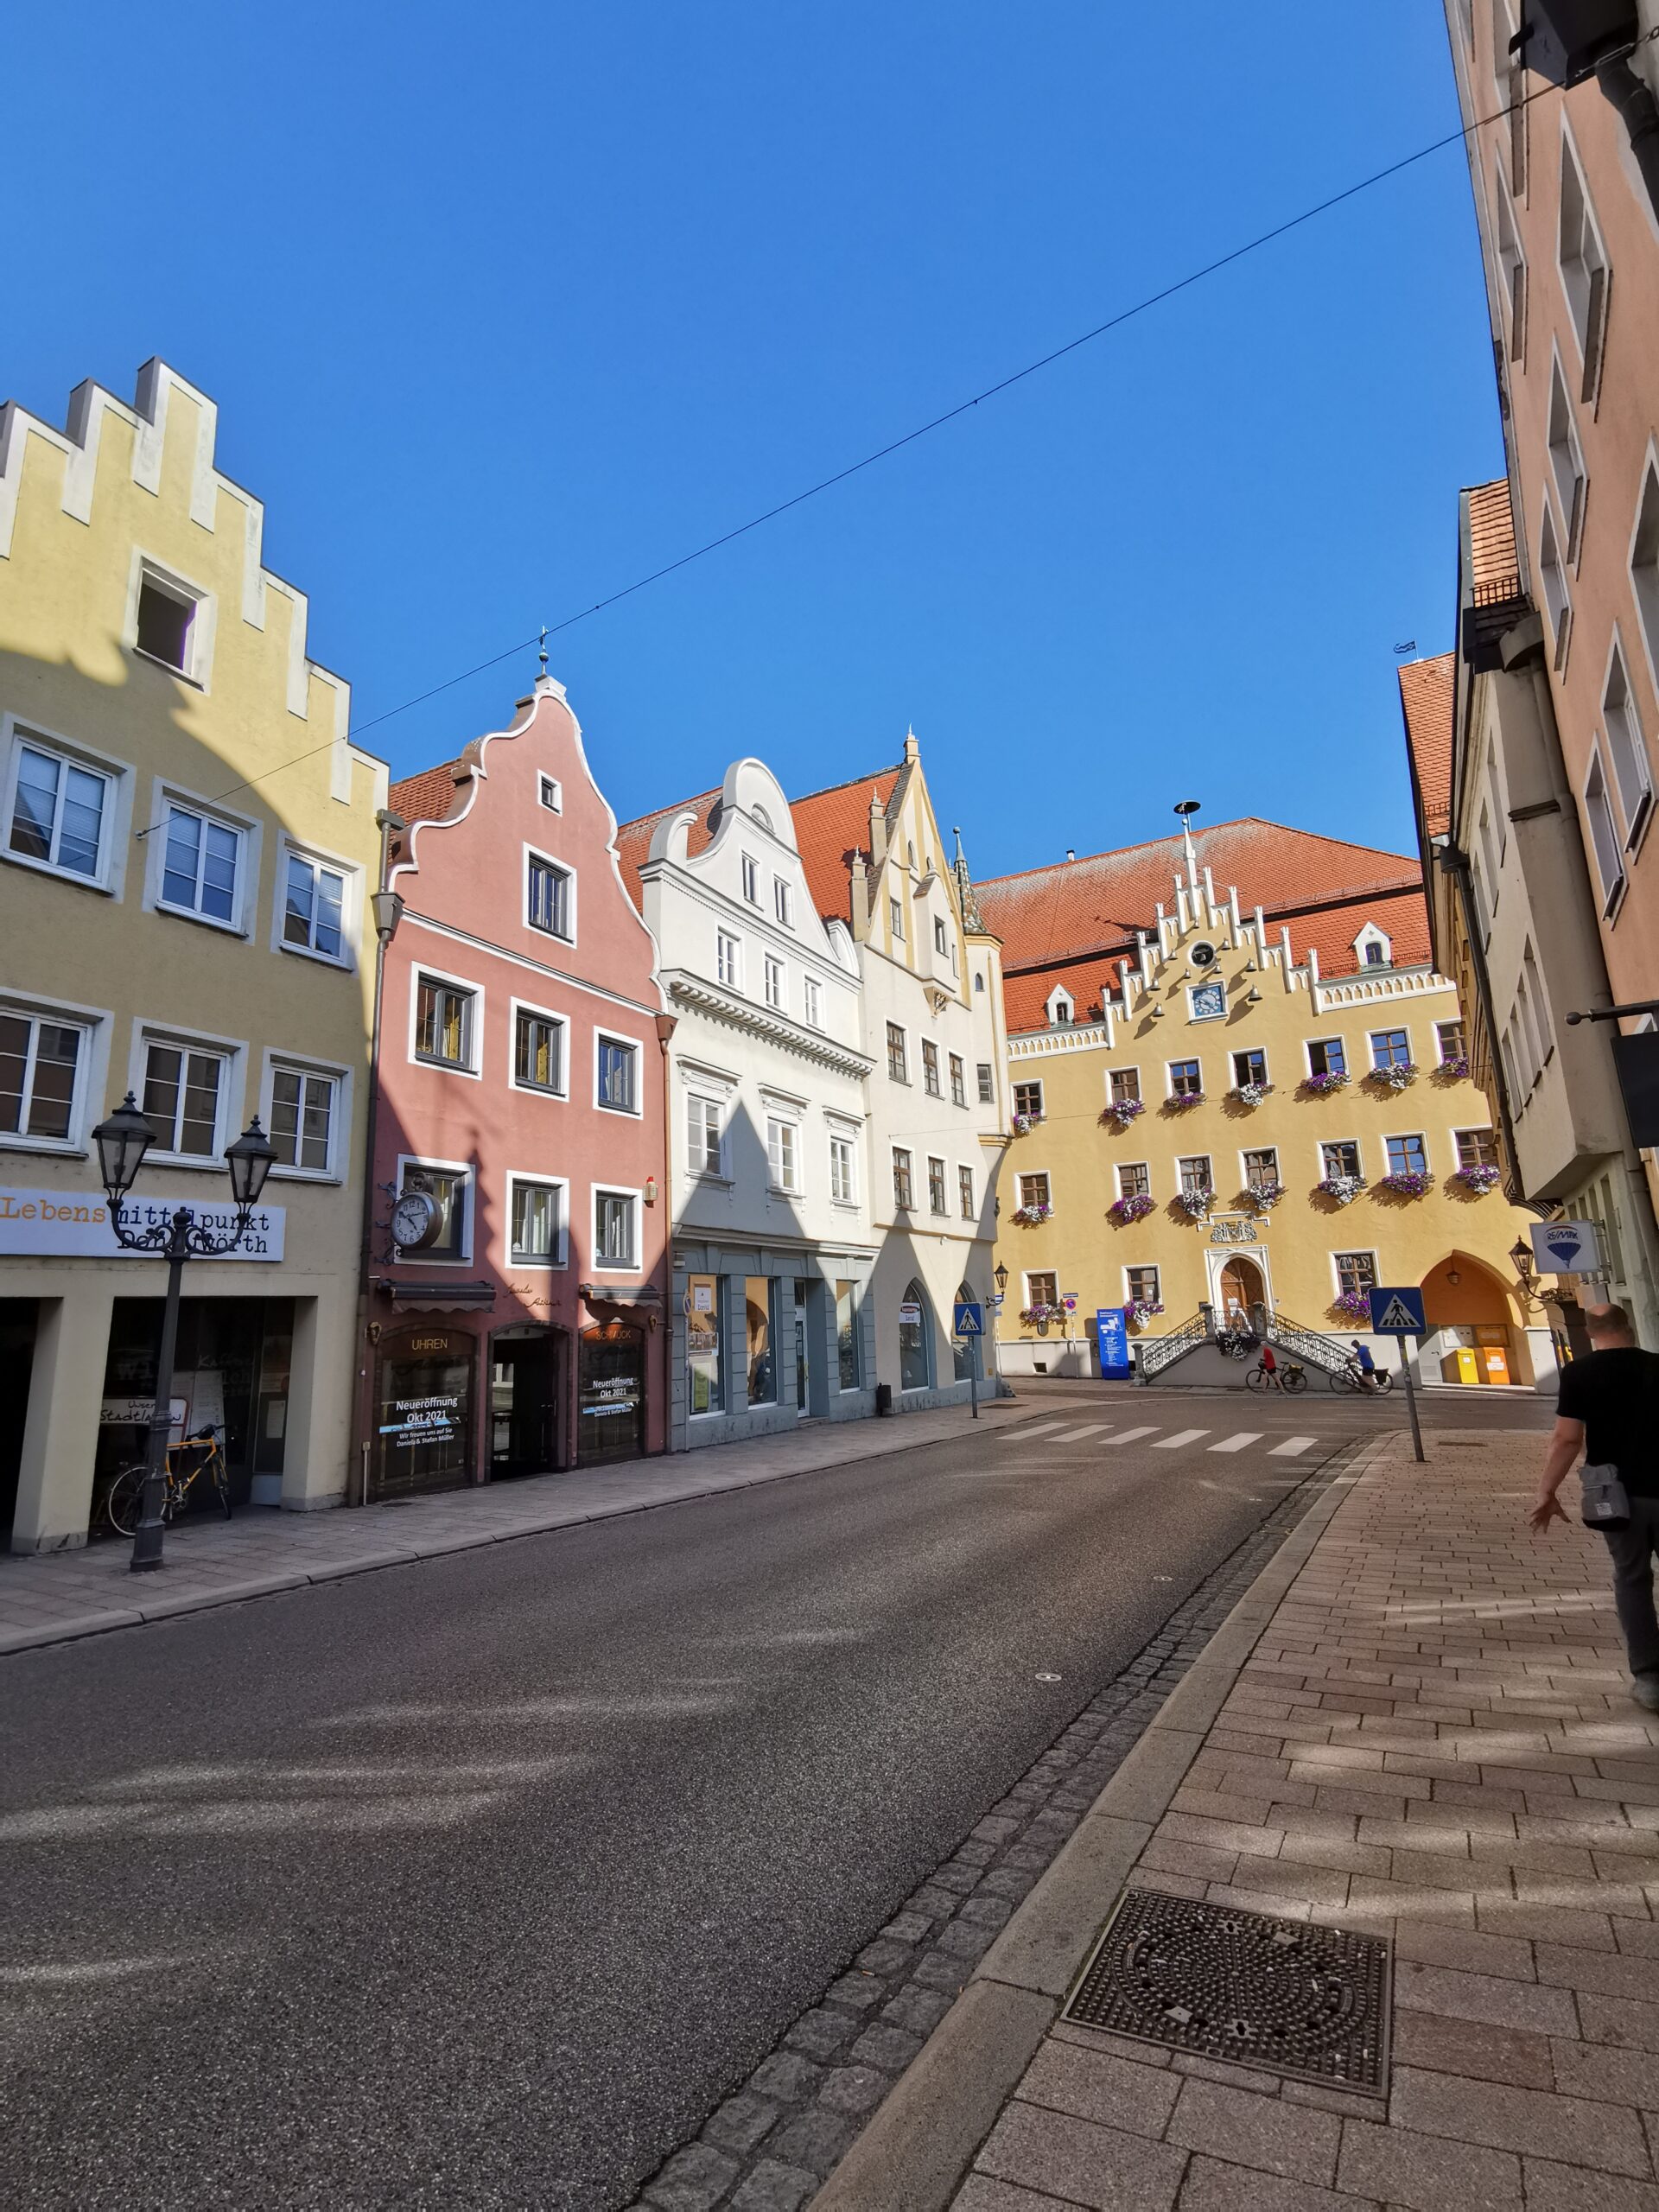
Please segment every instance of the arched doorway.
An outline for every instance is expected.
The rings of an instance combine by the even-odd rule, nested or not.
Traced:
[[[1265,1304],[1266,1292],[1261,1268],[1254,1260],[1240,1253],[1230,1255],[1220,1273],[1217,1282],[1219,1318],[1223,1325],[1230,1327],[1250,1324],[1256,1307]]]
[[[1429,1270],[1421,1281],[1427,1334],[1423,1348],[1425,1379],[1465,1386],[1506,1384],[1530,1379],[1519,1371],[1519,1352],[1510,1287],[1484,1262],[1456,1250]]]
[[[918,1281],[912,1279],[906,1290],[899,1309],[899,1342],[900,1390],[906,1392],[930,1388],[932,1378],[931,1356],[932,1335],[931,1313],[924,1290]]]

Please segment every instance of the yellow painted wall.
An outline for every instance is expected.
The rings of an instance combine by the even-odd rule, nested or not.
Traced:
[[[89,385],[76,392],[66,432],[8,408],[0,426],[0,762],[22,725],[117,774],[112,870],[105,889],[25,866],[9,855],[10,823],[0,825],[0,990],[87,1014],[93,1020],[92,1084],[72,1151],[0,1136],[0,1183],[83,1192],[98,1188],[89,1131],[136,1078],[144,1026],[194,1033],[236,1048],[223,1135],[232,1137],[264,1104],[269,1051],[345,1071],[347,1135],[327,1183],[271,1175],[266,1199],[287,1209],[285,1262],[204,1263],[187,1272],[187,1296],[293,1296],[315,1302],[302,1332],[315,1339],[314,1370],[297,1394],[283,1502],[316,1503],[346,1488],[372,960],[363,939],[379,849],[373,816],[385,796],[385,765],[346,743],[348,696],[343,683],[305,658],[306,599],[261,567],[262,506],[213,468],[214,404],[161,364],[149,365],[131,407]],[[209,802],[247,831],[250,890],[232,929],[154,909],[155,872],[168,794]],[[36,1394],[27,1448],[46,1456],[24,1479],[18,1543],[70,1541],[90,1478],[86,1425],[57,1419],[48,1440]],[[280,946],[285,845],[292,840],[349,877],[349,964],[332,965]],[[0,1296],[86,1301],[87,1314],[112,1296],[160,1295],[163,1270],[152,1262],[0,1256]],[[147,658],[135,645],[138,575],[146,559],[200,592],[197,681]],[[212,1167],[146,1166],[138,1185],[224,1202],[229,1181],[218,1160]],[[99,1330],[88,1324],[76,1359],[88,1364]],[[96,1397],[102,1370],[80,1385]]]
[[[1459,1018],[1455,992],[1428,969],[1385,969],[1320,983],[1222,907],[1168,929],[1169,952],[1150,948],[1151,989],[1133,989],[1128,1019],[1011,1038],[1007,1072],[1010,1086],[1040,1082],[1044,1119],[1014,1140],[1001,1174],[997,1262],[1009,1270],[999,1339],[1051,1348],[1091,1335],[1095,1309],[1126,1302],[1129,1267],[1159,1268],[1164,1313],[1131,1333],[1160,1335],[1217,1300],[1215,1266],[1234,1250],[1262,1262],[1273,1304],[1300,1324],[1347,1336],[1362,1332],[1332,1312],[1337,1252],[1374,1251],[1379,1282],[1418,1286],[1433,1273],[1439,1321],[1485,1321],[1500,1307],[1517,1332],[1525,1324],[1507,1253],[1534,1217],[1510,1207],[1498,1190],[1477,1197],[1458,1179],[1454,1131],[1489,1126],[1488,1104],[1472,1082],[1437,1077],[1436,1023]],[[1385,1137],[1421,1132],[1433,1185],[1422,1198],[1401,1199],[1374,1187],[1388,1169]],[[1313,1192],[1323,1175],[1322,1141],[1356,1139],[1370,1189],[1344,1205]],[[1420,1076],[1397,1093],[1367,1079],[1372,1031],[1406,1028]],[[1351,1079],[1344,1089],[1321,1097],[1303,1091],[1308,1039],[1341,1037]],[[1076,1313],[1044,1332],[1021,1320],[1033,1271],[1054,1272],[1059,1294],[1076,1294]],[[1264,1214],[1243,1200],[1245,1150],[1276,1147],[1285,1195]],[[1216,1198],[1209,1222],[1193,1223],[1178,1204],[1179,1158],[1209,1154]],[[1120,1162],[1147,1163],[1154,1212],[1122,1227],[1110,1218]],[[1250,1048],[1265,1052],[1272,1092],[1253,1109],[1225,1096],[1235,1082],[1231,1055]],[[1146,1110],[1122,1129],[1104,1116],[1112,1069],[1138,1068]],[[1199,1060],[1205,1101],[1179,1112],[1166,1106],[1169,1062]],[[1054,1213],[1040,1226],[1016,1223],[1022,1175],[1047,1172]],[[1224,984],[1226,1011],[1221,1019],[1192,1019],[1191,991],[1215,976]],[[1186,951],[1199,938],[1218,949],[1213,968],[1194,969]],[[1220,1244],[1214,1233],[1223,1220],[1243,1226],[1255,1243]],[[1446,1285],[1448,1262],[1462,1281]]]

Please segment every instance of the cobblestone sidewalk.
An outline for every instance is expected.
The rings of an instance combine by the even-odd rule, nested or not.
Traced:
[[[1098,1928],[1125,1877],[1135,1885],[1391,1935],[1396,1960],[1393,2069],[1387,2105],[1052,2022],[1090,1939],[1075,1926],[1058,1974],[1033,1970],[1018,1917],[979,1967],[969,1994],[1046,2005],[1046,2031],[1027,2043],[988,2109],[961,2098],[955,2156],[938,2190],[898,2196],[855,2181],[937,2117],[900,2088],[818,2202],[953,2206],[956,2212],[1056,2212],[1057,2206],[1110,2207],[1119,2212],[1351,2212],[1360,2204],[1449,2212],[1659,2212],[1659,1723],[1630,1701],[1603,1545],[1575,1523],[1534,1539],[1523,1522],[1545,1438],[1436,1433],[1422,1469],[1390,1442],[1342,1502],[1196,1732],[1176,1747],[1149,1838],[1095,1887],[1087,1922]]]
[[[635,1461],[598,1471],[556,1474],[456,1491],[396,1503],[306,1514],[253,1508],[231,1520],[191,1516],[167,1533],[165,1569],[143,1577],[130,1574],[126,1541],[99,1540],[79,1550],[0,1559],[0,1654],[92,1634],[599,1519],[959,1439],[965,1442],[1041,1410],[1008,1398],[982,1404],[976,1426],[966,1408],[950,1408],[876,1421],[815,1424],[777,1436]]]

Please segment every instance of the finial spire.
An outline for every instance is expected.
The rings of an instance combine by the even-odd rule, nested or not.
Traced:
[[[548,657],[545,642],[549,632],[547,626],[544,623],[540,626],[539,662],[539,676],[543,678],[547,676]]]
[[[1199,884],[1197,856],[1191,829],[1191,817],[1199,810],[1200,802],[1188,799],[1177,803],[1173,810],[1180,818],[1186,872],[1186,881],[1196,897]]]

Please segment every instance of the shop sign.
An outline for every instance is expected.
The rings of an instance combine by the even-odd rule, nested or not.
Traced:
[[[385,1408],[395,1415],[391,1422],[379,1425],[378,1434],[396,1439],[395,1449],[449,1441],[460,1433],[461,1396],[454,1394],[434,1394],[423,1396],[392,1399]]]
[[[110,1220],[107,1198],[74,1192],[0,1185],[0,1255],[113,1257],[156,1255],[132,1254],[117,1242]],[[181,1205],[189,1208],[198,1225],[222,1236],[234,1231],[238,1211],[233,1205],[204,1201],[196,1194],[130,1196],[122,1205],[121,1220],[134,1233],[163,1224]],[[278,1262],[283,1258],[285,1209],[261,1206],[252,1210],[246,1235],[234,1253],[219,1256]]]
[[[906,1300],[901,1302],[899,1310],[899,1319],[901,1326],[918,1326],[922,1319],[922,1308],[918,1301]]]
[[[128,1426],[149,1429],[155,1419],[155,1400],[150,1397],[105,1397],[100,1403],[100,1426]],[[175,1396],[169,1400],[169,1440],[175,1444],[182,1440],[187,1418],[188,1404],[186,1398]]]

